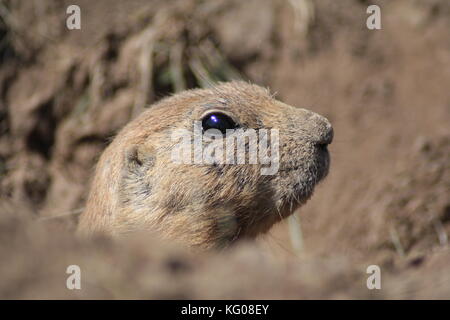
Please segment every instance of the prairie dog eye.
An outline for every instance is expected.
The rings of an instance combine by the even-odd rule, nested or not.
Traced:
[[[213,112],[203,117],[202,121],[202,125],[203,131],[205,131],[209,129],[216,129],[220,130],[222,134],[225,134],[227,129],[235,129],[237,126],[233,119],[230,117],[222,113],[218,112]]]

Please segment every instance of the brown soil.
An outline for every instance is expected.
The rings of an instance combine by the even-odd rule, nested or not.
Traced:
[[[327,298],[450,298],[450,254],[448,240],[450,225],[450,4],[447,0],[414,1],[373,1],[381,6],[382,30],[367,30],[366,25],[368,1],[299,0],[133,1],[20,1],[2,0],[0,7],[0,298]],[[304,244],[300,252],[291,245],[287,222],[282,222],[256,241],[241,244],[224,252],[190,252],[142,235],[121,244],[104,238],[85,243],[73,239],[72,231],[87,194],[87,187],[96,159],[115,133],[144,107],[172,92],[204,85],[206,81],[228,80],[243,78],[271,88],[286,103],[311,109],[328,117],[335,127],[335,140],[331,146],[332,164],[330,175],[317,189],[313,199],[299,211]],[[65,27],[66,7],[74,2],[82,8],[82,29],[70,31]],[[82,272],[83,290],[66,290],[66,267],[71,264],[80,265]],[[379,264],[382,274],[382,290],[367,290],[366,267]],[[299,6],[307,4],[313,9],[308,16]]]

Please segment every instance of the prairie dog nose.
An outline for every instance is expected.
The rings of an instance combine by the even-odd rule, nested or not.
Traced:
[[[305,109],[301,109],[303,114],[304,114],[304,118],[302,122],[304,127],[308,132],[308,134],[310,141],[317,145],[324,146],[328,145],[332,142],[334,133],[333,128],[331,124],[328,119],[318,114],[311,111]]]
[[[334,134],[332,125],[327,118],[309,110],[302,108],[298,108],[287,105],[283,103],[278,103],[283,106],[287,112],[287,115],[291,122],[295,124],[296,130],[301,133],[301,138],[313,143],[319,146],[326,146],[332,142]]]
[[[314,142],[319,145],[323,145],[325,146],[331,144],[334,135],[334,131],[332,126],[328,119],[324,117],[317,114],[316,113],[313,117],[312,121],[315,121],[317,128],[317,133],[315,137],[314,136],[315,141]]]

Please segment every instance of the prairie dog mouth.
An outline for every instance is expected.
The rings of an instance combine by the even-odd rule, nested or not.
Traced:
[[[314,156],[308,161],[300,160],[299,163],[284,165],[279,169],[282,182],[286,189],[283,191],[282,201],[287,208],[287,215],[291,214],[296,209],[303,204],[313,195],[315,187],[323,180],[325,179],[329,172],[330,162],[330,156],[326,144],[325,146],[315,147]]]
[[[313,175],[318,177],[317,182],[321,180],[327,176],[329,170],[330,164],[330,154],[328,150],[328,145],[318,145],[315,149],[314,155],[312,160],[306,162],[302,160],[295,164],[292,163],[281,165],[278,172],[284,173],[298,171],[301,176],[305,174],[309,176]]]

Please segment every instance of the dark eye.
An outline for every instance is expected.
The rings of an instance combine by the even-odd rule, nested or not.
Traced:
[[[237,127],[236,123],[228,116],[222,113],[213,113],[206,115],[202,120],[202,127],[204,131],[205,131],[209,129],[216,129],[220,130],[223,134],[225,134],[227,129],[233,129]]]

